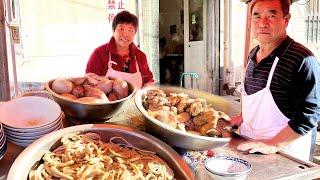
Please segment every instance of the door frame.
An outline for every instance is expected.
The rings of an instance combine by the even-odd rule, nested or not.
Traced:
[[[202,64],[206,65],[207,63],[207,29],[207,0],[203,0],[202,17],[203,15],[203,27],[202,29],[203,37],[202,41],[189,41],[189,32],[190,34],[189,27],[189,1],[191,0],[184,0],[184,71],[185,73],[190,72],[195,72],[199,74],[199,81],[198,79],[199,86],[201,90],[208,91],[207,83],[205,81],[206,78],[208,73],[207,68],[202,69],[205,71],[201,72],[196,72],[196,70],[193,70],[192,65],[189,61],[193,59],[189,55],[193,52],[190,52],[191,46],[196,47],[200,47],[200,50],[201,49],[203,54],[198,57],[202,58],[199,63]],[[184,82],[186,83],[184,83],[187,88],[190,87],[190,83],[191,82],[185,81]],[[196,67],[194,68],[198,69],[201,67]],[[197,63],[193,64],[196,66]],[[199,59],[196,60],[199,61]]]
[[[203,36],[204,41],[205,39],[204,47],[205,57],[204,55],[206,67],[202,67],[206,73],[206,80],[201,82],[207,87],[204,90],[214,94],[220,95],[220,81],[221,77],[220,72],[220,4],[220,0],[216,1],[208,0],[203,0],[204,27]],[[185,67],[184,71],[189,71],[186,68],[188,61],[188,47],[190,43],[189,40],[189,0],[184,0],[184,57],[184,61]],[[190,42],[195,44],[196,42]]]

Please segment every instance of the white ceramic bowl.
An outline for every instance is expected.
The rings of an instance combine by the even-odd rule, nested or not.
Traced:
[[[245,179],[250,172],[251,172],[252,166],[250,163],[242,159],[234,157],[226,156],[215,156],[205,161],[205,168],[211,173],[210,175],[216,179],[227,179],[240,180]]]
[[[10,131],[6,131],[6,136],[11,139],[18,139],[16,140],[23,139],[27,140],[30,139],[37,139],[49,133],[58,129],[61,129],[63,126],[61,122],[58,123],[51,127],[42,131],[28,132],[24,133],[24,132],[19,133],[19,132]]]
[[[51,132],[59,127],[63,125],[61,124],[63,123],[59,122],[57,123],[56,123],[52,126],[46,129],[44,129],[37,131],[32,131],[28,132],[22,131],[15,131],[7,130],[6,128],[6,134],[13,135],[20,137],[27,137],[38,136],[50,133]]]
[[[49,124],[58,119],[61,114],[61,109],[59,105],[54,101],[47,98],[34,96],[29,96],[25,97],[20,97],[1,104],[0,109],[0,120],[5,126],[14,128],[18,129],[29,128],[38,128]]]
[[[59,125],[61,125],[63,120],[65,117],[65,116],[62,110],[61,113],[61,114],[58,119],[50,123],[40,127],[32,128],[15,128],[5,125],[3,125],[3,127],[6,132],[6,134],[15,134],[20,136],[24,136],[37,135],[46,134],[52,131],[52,129],[53,129]]]

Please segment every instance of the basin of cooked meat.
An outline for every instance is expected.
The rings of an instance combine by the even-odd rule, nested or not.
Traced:
[[[228,124],[230,117],[223,112],[214,109],[211,104],[207,104],[207,100],[200,98],[190,98],[187,94],[183,93],[166,93],[160,89],[154,88],[156,89],[149,89],[145,95],[143,102],[143,106],[147,111],[149,115],[171,127],[180,130],[184,132],[189,133],[205,136],[214,137],[230,137],[232,134],[232,129]]]

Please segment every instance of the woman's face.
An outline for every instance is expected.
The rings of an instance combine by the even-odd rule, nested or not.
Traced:
[[[131,24],[123,23],[125,24],[117,24],[117,25],[114,32],[113,36],[114,36],[117,47],[124,48],[129,48],[129,46],[133,41],[136,31],[134,26]]]

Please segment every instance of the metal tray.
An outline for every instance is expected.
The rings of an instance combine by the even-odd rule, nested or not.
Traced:
[[[9,171],[7,179],[10,180],[14,180],[21,179],[19,180],[27,179],[29,172],[34,164],[41,159],[45,152],[49,150],[62,136],[69,133],[80,132],[95,132],[99,134],[104,141],[108,141],[111,137],[116,136],[120,136],[124,138],[133,145],[141,149],[152,151],[157,153],[156,154],[160,157],[172,168],[175,174],[175,179],[194,179],[194,175],[190,168],[180,155],[169,146],[163,142],[156,138],[146,133],[127,127],[118,125],[106,124],[88,124],[84,125],[74,126],[59,130],[49,134],[41,138],[33,143],[24,150],[17,158],[14,162]]]

